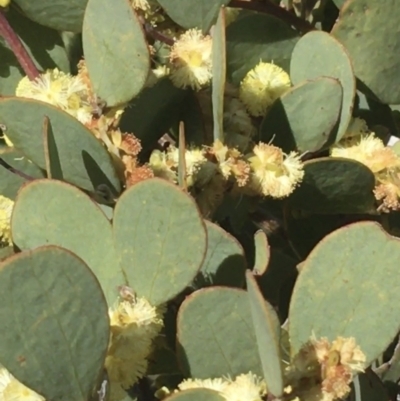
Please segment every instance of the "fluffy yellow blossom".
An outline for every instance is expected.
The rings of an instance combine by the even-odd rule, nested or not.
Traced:
[[[205,163],[206,159],[202,150],[200,149],[195,149],[191,150],[185,150],[185,158],[187,174],[189,176],[193,176],[202,164]],[[171,146],[168,151],[169,159],[173,161],[176,166],[179,162],[179,149],[175,147]]]
[[[217,391],[226,401],[262,401],[267,393],[267,387],[265,381],[251,372],[250,373],[238,375],[234,380],[229,378],[199,379],[187,379],[180,383],[177,391],[182,391],[195,388],[205,388]]]
[[[111,401],[118,401],[124,398],[124,391],[133,385],[137,380],[145,375],[148,365],[148,359],[153,349],[153,344],[154,340],[160,332],[163,326],[163,322],[162,318],[163,310],[152,306],[146,299],[133,296],[119,299],[115,305],[109,311],[111,330],[111,338],[105,364],[111,385]]]
[[[296,152],[291,152],[287,155],[279,148],[275,146],[262,143],[260,143],[254,147],[253,152],[248,159],[252,171],[250,180],[251,180],[250,186],[252,190],[266,196],[270,196],[274,198],[283,198],[291,194],[297,185],[300,183],[304,176],[303,165],[300,158]]]
[[[12,211],[14,206],[14,202],[10,199],[1,195],[0,196],[0,232],[1,242],[2,242],[8,245],[12,245],[11,229],[10,224]]]
[[[92,119],[92,108],[87,98],[87,87],[83,81],[77,76],[72,76],[56,69],[52,70],[48,70],[33,81],[31,81],[26,77],[22,78],[16,89],[16,96],[21,97],[29,98],[45,102],[53,105],[67,112],[86,125]]]
[[[210,36],[204,36],[200,29],[190,29],[182,35],[174,44],[171,49],[170,56],[171,70],[170,77],[175,86],[182,88],[190,87],[197,90],[209,83],[212,77],[212,40]]]
[[[225,397],[227,401],[262,401],[267,393],[267,387],[265,381],[250,372],[250,373],[237,376],[235,380],[229,382],[229,384],[223,392],[223,396]]]
[[[167,157],[166,153],[162,152],[159,150],[154,150],[151,155],[149,161],[149,166],[153,171],[155,176],[161,178],[165,179],[171,182],[177,183],[178,179],[177,174],[177,166],[172,163]]]
[[[228,386],[229,385],[227,381],[221,378],[211,379],[194,379],[190,378],[186,379],[177,386],[180,391],[197,388],[204,388],[216,391],[221,392],[225,391]]]
[[[332,342],[325,338],[317,339],[313,336],[308,343],[304,345],[293,361],[288,373],[288,379],[296,394],[300,395],[300,399],[317,399],[323,401],[331,401],[344,398],[350,393],[350,384],[356,374],[364,371],[366,361],[366,357],[356,343],[354,338],[347,338],[339,337]]]
[[[149,166],[154,172],[155,176],[166,179],[173,182],[177,183],[177,176],[179,161],[179,149],[174,146],[170,146],[166,153],[157,150],[153,151],[149,161]],[[186,177],[188,187],[192,187],[195,183],[200,170],[207,160],[202,149],[185,149]]]
[[[285,93],[290,88],[291,84],[289,75],[282,69],[275,64],[261,62],[246,74],[240,85],[239,95],[240,99],[245,105],[252,116],[263,116],[274,101]]]
[[[20,382],[10,374],[6,368],[0,368],[0,401],[45,401],[44,397],[43,397],[27,387]]]
[[[11,0],[0,0],[0,7],[1,7],[5,8],[6,7],[10,4]]]
[[[331,149],[331,157],[341,157],[355,160],[360,162],[370,168],[373,173],[378,173],[385,169],[396,168],[400,166],[400,159],[390,147],[386,147],[381,139],[377,138],[373,132],[371,134],[360,137],[355,143],[351,142],[350,144],[342,143],[334,145]]]
[[[121,300],[112,308],[110,308],[109,312],[111,329],[122,336],[128,337],[134,335],[138,327],[142,327],[146,331],[153,337],[158,334],[159,331],[162,326],[162,320],[159,315],[159,312],[156,307],[152,306],[145,298],[136,298],[133,300]]]

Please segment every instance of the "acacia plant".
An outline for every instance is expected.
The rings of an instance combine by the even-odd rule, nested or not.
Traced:
[[[0,0],[0,401],[225,401],[274,401],[395,400],[400,373],[400,149],[395,142],[399,134],[400,74],[400,0]]]

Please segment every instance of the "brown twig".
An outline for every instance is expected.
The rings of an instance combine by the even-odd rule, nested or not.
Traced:
[[[11,26],[5,16],[3,11],[0,9],[0,36],[2,36],[14,54],[25,73],[30,80],[34,80],[39,76],[39,72],[32,60],[30,56],[23,45],[20,39]]]
[[[231,0],[229,7],[245,9],[255,11],[272,15],[286,22],[294,27],[302,33],[306,33],[314,29],[309,22],[298,17],[294,14],[287,10],[273,3],[269,0],[264,0],[264,2],[261,2],[253,0]]]

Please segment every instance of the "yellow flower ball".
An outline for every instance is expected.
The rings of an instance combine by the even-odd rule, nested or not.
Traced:
[[[247,73],[240,85],[239,96],[240,100],[244,103],[250,114],[254,116],[263,116],[274,101],[285,93],[291,86],[290,76],[282,69],[276,65],[269,63],[260,62],[258,65]]]

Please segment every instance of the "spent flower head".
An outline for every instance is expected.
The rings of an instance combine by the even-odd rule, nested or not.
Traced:
[[[271,105],[277,99],[290,89],[291,83],[289,75],[281,68],[274,64],[260,61],[255,67],[246,74],[240,85],[239,95],[240,99],[245,105],[252,116],[263,116]]]
[[[350,393],[350,385],[355,375],[364,371],[366,364],[366,357],[357,344],[354,338],[349,338],[339,337],[331,342],[325,337],[317,339],[313,335],[310,340],[303,346],[292,362],[292,364],[287,373],[288,381],[293,388],[295,393],[299,394],[300,399],[318,399],[322,401],[331,401],[344,398]]]
[[[227,180],[232,177],[237,185],[241,187],[245,186],[248,182],[250,177],[250,167],[248,163],[244,160],[244,156],[235,148],[229,148],[217,139],[209,150],[209,154],[214,156],[216,160],[219,169],[223,177]]]
[[[377,200],[381,202],[380,206],[378,207],[378,211],[387,212],[400,210],[400,169],[394,169],[390,170],[386,170],[376,175],[376,185],[374,189],[374,195]]]
[[[182,88],[190,87],[196,90],[200,89],[204,86],[209,83],[212,77],[212,40],[210,36],[204,36],[200,29],[190,29],[180,36],[180,37],[174,44],[171,49],[170,58],[171,70],[170,77],[175,86]]]

